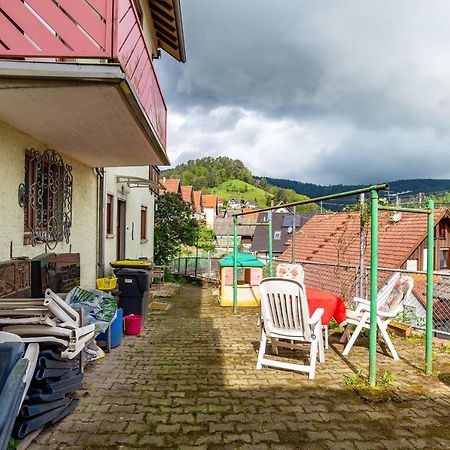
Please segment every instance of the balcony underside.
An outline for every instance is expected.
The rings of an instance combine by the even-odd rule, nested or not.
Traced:
[[[0,120],[5,122],[83,163],[92,167],[115,166],[166,165],[168,161],[164,148],[127,78],[118,65],[106,64],[74,64],[0,61]]]

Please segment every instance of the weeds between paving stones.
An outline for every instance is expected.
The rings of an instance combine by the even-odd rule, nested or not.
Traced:
[[[406,399],[397,391],[393,385],[395,382],[395,378],[393,374],[387,371],[384,372],[382,376],[377,379],[376,386],[374,387],[369,386],[368,377],[364,372],[364,370],[360,370],[354,374],[348,374],[344,376],[344,384],[350,387],[362,398],[367,402],[380,403],[394,402],[399,403],[406,401]]]

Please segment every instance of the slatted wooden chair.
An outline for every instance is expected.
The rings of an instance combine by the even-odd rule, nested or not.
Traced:
[[[325,359],[323,338],[321,327],[321,320],[324,310],[319,307],[310,318],[308,305],[304,285],[294,280],[279,278],[267,278],[262,280],[260,285],[261,303],[261,339],[256,368],[260,370],[263,365],[297,371],[308,372],[309,378],[314,380],[317,356],[322,363]],[[297,348],[306,343],[310,347],[309,365],[289,363],[265,357],[267,340],[271,341],[273,352],[278,355],[278,347]]]

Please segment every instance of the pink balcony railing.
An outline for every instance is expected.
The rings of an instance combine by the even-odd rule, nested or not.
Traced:
[[[132,0],[0,0],[0,58],[58,58],[58,60],[86,58],[103,58],[110,62],[119,62],[134,88],[145,111],[164,146],[166,145],[166,124],[167,110],[153,65],[151,51],[147,46],[135,7]]]

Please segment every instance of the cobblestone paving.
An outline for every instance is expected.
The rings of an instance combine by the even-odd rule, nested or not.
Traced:
[[[423,343],[398,339],[393,340],[403,360],[395,363],[380,350],[378,354],[379,374],[389,371],[395,378],[391,394],[382,390],[375,399],[368,399],[344,383],[345,376],[367,368],[368,357],[367,340],[360,339],[347,359],[341,356],[342,345],[338,343],[338,335],[333,335],[325,364],[319,365],[315,381],[309,381],[306,375],[274,369],[255,370],[256,353],[259,337],[255,310],[244,309],[236,316],[215,304],[209,287],[202,288],[186,286],[171,300],[173,306],[168,312],[153,312],[145,327],[145,331],[138,337],[125,337],[123,345],[88,369],[85,378],[86,390],[80,392],[83,401],[77,411],[56,425],[45,430],[30,447],[35,450],[54,448],[114,449],[121,448],[234,449],[351,448],[450,448],[450,387],[446,384],[450,371],[450,355],[443,347],[436,352],[435,367],[441,371],[442,382],[435,376],[426,376],[419,371],[423,364]]]

